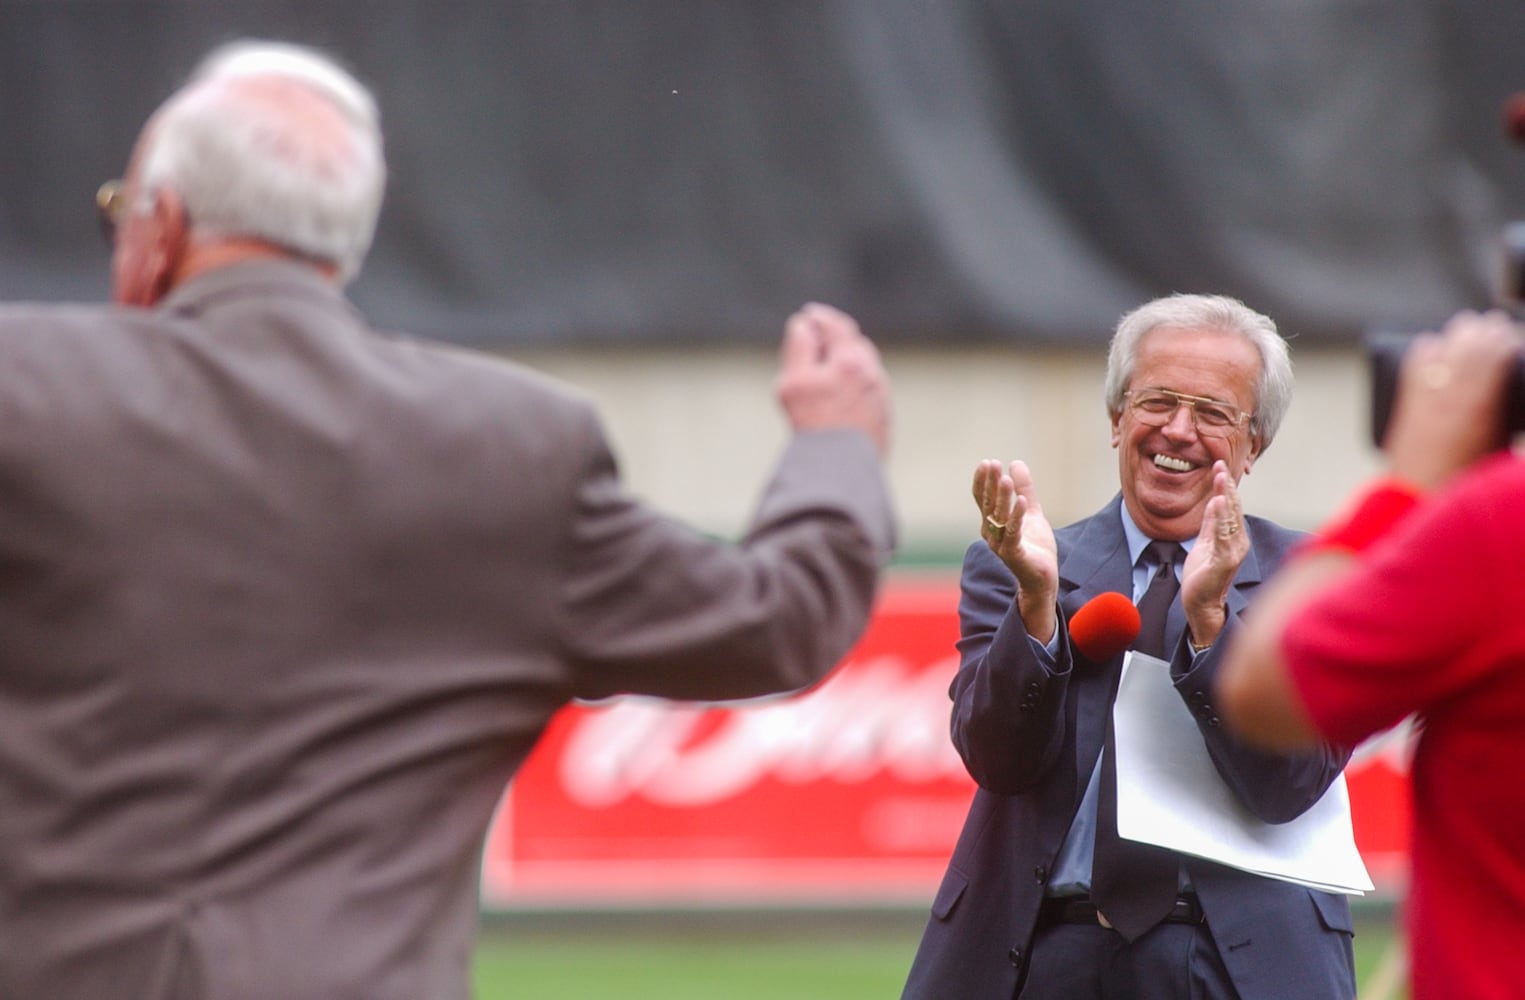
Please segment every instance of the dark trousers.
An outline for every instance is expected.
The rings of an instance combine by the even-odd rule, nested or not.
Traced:
[[[1059,923],[1036,930],[1023,983],[1016,996],[1021,1000],[1239,1000],[1206,924],[1163,923],[1129,945],[1117,932],[1096,924]]]

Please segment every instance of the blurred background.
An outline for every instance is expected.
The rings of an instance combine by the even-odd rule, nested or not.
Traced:
[[[392,176],[376,248],[352,295],[377,325],[510,354],[581,384],[600,401],[635,487],[717,533],[735,531],[784,429],[770,401],[772,355],[785,316],[804,300],[825,300],[853,312],[886,349],[901,404],[894,471],[908,559],[946,564],[972,535],[964,485],[983,456],[1028,459],[1056,522],[1087,515],[1109,497],[1116,480],[1100,398],[1101,349],[1120,314],[1150,297],[1179,290],[1231,293],[1276,319],[1293,343],[1300,387],[1284,437],[1246,485],[1252,508],[1290,524],[1311,526],[1370,468],[1360,336],[1369,329],[1417,329],[1491,299],[1499,228],[1525,212],[1525,152],[1504,134],[1501,106],[1524,82],[1525,5],[1485,0],[1063,0],[300,0],[0,0],[0,297],[98,300],[106,295],[106,256],[89,205],[99,182],[122,172],[139,124],[212,44],[249,34],[328,46],[376,90],[385,119]]]
[[[211,45],[246,35],[329,47],[375,90],[383,111],[392,177],[375,250],[351,294],[376,325],[499,353],[576,382],[600,404],[633,489],[715,535],[738,533],[785,430],[771,399],[772,361],[784,317],[804,300],[824,300],[851,311],[882,344],[898,397],[892,479],[903,519],[903,550],[871,634],[832,680],[806,697],[737,711],[638,704],[569,711],[507,800],[484,859],[484,906],[496,915],[706,907],[925,908],[969,793],[945,737],[957,561],[975,530],[968,475],[981,457],[1027,459],[1054,522],[1084,517],[1110,499],[1118,480],[1100,391],[1106,341],[1119,315],[1148,298],[1175,291],[1230,293],[1273,317],[1291,340],[1299,388],[1283,432],[1244,485],[1245,508],[1299,528],[1313,528],[1374,468],[1363,333],[1430,328],[1454,310],[1493,302],[1499,231],[1525,212],[1525,152],[1504,130],[1504,102],[1525,84],[1525,5],[1487,0],[1010,0],[239,0],[0,0],[0,299],[97,300],[107,297],[107,255],[91,210],[97,184],[122,172],[139,125]],[[1390,740],[1350,774],[1358,837],[1386,903],[1402,905],[1402,823],[1402,744]],[[750,760],[749,782],[716,777]]]

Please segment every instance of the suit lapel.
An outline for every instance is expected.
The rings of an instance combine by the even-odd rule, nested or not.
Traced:
[[[1096,595],[1108,591],[1117,591],[1132,597],[1132,570],[1121,520],[1120,495],[1098,513],[1076,525],[1078,530],[1060,555],[1060,603],[1067,618]]]
[[[1087,602],[1102,592],[1116,591],[1132,597],[1132,570],[1121,520],[1119,496],[1093,516],[1072,526],[1060,543],[1060,604],[1066,622]],[[1121,653],[1104,664],[1091,664],[1071,648],[1071,668],[1074,673],[1069,686],[1068,722],[1073,729],[1077,783],[1073,797],[1077,805],[1097,760],[1103,742],[1114,683],[1121,666]]]

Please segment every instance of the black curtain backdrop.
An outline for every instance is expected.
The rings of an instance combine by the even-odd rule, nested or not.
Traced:
[[[236,0],[0,0],[0,299],[102,300],[108,259],[90,208],[99,181],[120,174],[140,124],[211,45],[245,35],[308,42],[336,52],[377,92],[386,125],[391,178],[377,245],[352,295],[377,324],[477,346],[774,343],[784,315],[807,298],[843,305],[886,342],[1102,344],[1122,311],[1170,290],[1228,292],[1273,315],[1288,335],[1314,341],[1348,340],[1369,328],[1429,326],[1456,308],[1490,303],[1498,230],[1525,211],[1525,149],[1505,137],[1500,109],[1525,83],[1525,5],[1511,0],[1054,0],[997,3],[974,0]]]

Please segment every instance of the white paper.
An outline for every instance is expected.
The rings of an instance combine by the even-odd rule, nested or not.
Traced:
[[[1285,824],[1268,824],[1253,816],[1235,797],[1212,764],[1194,718],[1171,683],[1168,663],[1131,650],[1126,656],[1113,718],[1117,751],[1119,834],[1127,839],[1146,842],[1250,872],[1327,891],[1359,895],[1374,888],[1354,841],[1346,783],[1342,774],[1307,812]]]

